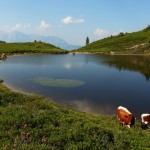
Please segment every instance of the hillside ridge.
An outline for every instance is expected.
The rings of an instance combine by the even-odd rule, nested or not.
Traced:
[[[112,36],[93,42],[79,49],[75,50],[77,52],[85,52],[94,53],[111,54],[150,54],[150,26],[148,26],[148,27],[140,31],[129,33],[125,33],[121,32],[117,35],[116,36]]]
[[[61,49],[51,44],[39,41],[29,42],[25,42],[11,43],[7,43],[3,41],[1,41],[0,44],[0,53],[5,53],[9,54],[18,53],[55,53],[53,54],[62,53],[67,53],[68,51]]]

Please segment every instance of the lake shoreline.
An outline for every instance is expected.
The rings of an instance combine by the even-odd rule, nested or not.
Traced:
[[[121,53],[120,54],[118,53],[119,54],[116,53],[112,54],[108,53],[94,52],[75,52],[75,54],[97,54],[102,55],[106,56],[104,55],[115,56],[150,56],[150,54],[129,54],[123,53],[125,54]],[[69,52],[69,54],[73,54],[73,52]]]
[[[149,53],[147,54],[142,54],[138,53],[140,54],[135,54],[121,53],[112,53],[114,54],[109,53],[95,52],[78,52],[78,51],[74,53],[74,50],[70,50],[72,51],[68,51],[67,53],[56,53],[56,55],[59,54],[57,55],[61,54],[59,55],[64,55],[71,54],[69,55],[84,54],[88,54],[86,55],[91,54],[95,55],[98,54],[104,56],[102,55],[106,56],[108,55],[109,56],[148,56],[149,58],[150,54]],[[47,52],[39,52],[41,53],[37,52],[24,52],[26,53],[22,52],[24,53],[20,52],[14,53],[4,52],[3,54],[6,54],[7,57],[12,56],[16,56],[29,55],[33,55],[38,54],[36,55],[40,54],[38,55],[42,54],[44,55],[48,54],[52,54],[51,55],[55,54],[55,53]],[[1,54],[3,53],[0,53]]]

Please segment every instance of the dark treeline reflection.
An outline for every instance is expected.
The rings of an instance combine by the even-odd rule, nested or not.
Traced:
[[[106,65],[108,65],[110,67],[114,67],[120,71],[123,70],[127,70],[139,72],[144,75],[145,78],[148,82],[150,79],[150,57],[148,56],[117,56],[111,55],[113,56],[102,56],[100,57],[104,58],[102,62]]]

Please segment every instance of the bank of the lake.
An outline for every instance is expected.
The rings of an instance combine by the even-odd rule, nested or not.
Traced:
[[[27,95],[15,92],[0,84],[0,147],[3,149],[40,149],[105,149],[113,149],[117,150],[124,149],[150,149],[150,130],[142,130],[140,127],[140,123],[136,122],[135,128],[129,129],[118,125],[116,116],[94,115],[74,110],[72,108],[66,107],[59,105],[40,96],[34,95]]]

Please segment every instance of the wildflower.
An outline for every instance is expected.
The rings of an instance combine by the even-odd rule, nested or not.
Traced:
[[[30,134],[31,133],[26,133],[26,138],[29,138]]]
[[[26,129],[28,125],[26,124],[24,124],[24,129]]]
[[[21,135],[25,135],[25,132],[21,132]]]
[[[45,143],[49,140],[46,138],[42,138],[41,141],[43,143]]]

